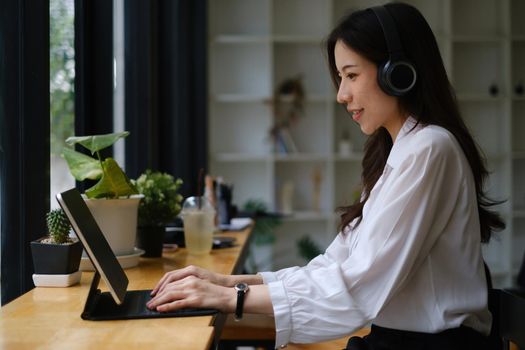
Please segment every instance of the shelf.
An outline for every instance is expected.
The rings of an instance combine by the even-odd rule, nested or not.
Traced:
[[[517,42],[525,42],[525,35],[513,35],[512,37],[512,41]]]
[[[509,0],[510,6],[510,21],[511,27],[510,25],[511,32],[515,36],[522,37],[520,38],[525,38],[525,28],[523,18],[523,13],[525,13],[525,2],[522,0]]]
[[[273,57],[273,69],[272,73],[273,81],[275,86],[290,78],[300,76],[304,91],[306,96],[311,95],[332,96],[335,101],[335,92],[329,74],[324,53],[320,46],[300,43],[293,44],[295,45],[283,44],[274,46],[272,51]]]
[[[504,7],[500,0],[460,0],[460,1],[450,1],[450,17],[453,36],[467,37],[476,36],[487,37],[498,36],[504,32],[505,23],[508,22],[508,17],[503,17]]]
[[[272,31],[275,36],[297,36],[320,37],[326,35],[331,26],[331,10],[332,6],[330,1],[308,0],[274,0],[272,3]]]
[[[458,95],[462,95],[478,97],[492,97],[489,95],[490,87],[494,85],[498,88],[499,92],[495,97],[505,96],[506,82],[504,44],[497,42],[466,42],[458,43],[454,42],[452,46],[452,66],[453,74],[451,77],[455,89]]]
[[[452,37],[452,41],[455,43],[498,43],[505,38],[501,36],[497,36],[473,35],[458,35]]]
[[[503,153],[487,153],[489,154],[485,154],[486,159],[490,161],[501,162],[499,161],[504,161],[507,157],[507,155]]]
[[[512,99],[514,101],[525,101],[525,96],[513,96]]]
[[[312,94],[306,95],[306,101],[309,102],[330,102],[328,103],[334,102],[336,101],[335,96],[336,96],[335,92],[332,94],[327,95],[323,94]]]
[[[500,266],[498,266],[490,269],[490,273],[492,277],[504,277],[508,275],[508,270]]]
[[[271,49],[270,45],[236,45],[232,47],[224,45],[218,45],[210,49],[214,54],[210,55],[209,64],[209,95],[247,95],[249,96],[270,94],[273,89],[272,78],[264,73],[271,68]]]
[[[306,153],[296,152],[298,153],[280,154],[259,154],[237,153],[218,153],[214,155],[213,160],[220,162],[260,162],[265,161],[286,162],[323,162],[327,161],[346,162],[359,162],[363,159],[364,153],[353,153],[347,156],[343,156],[338,154],[330,155],[319,153]],[[490,158],[498,158],[496,156]]]
[[[212,40],[212,44],[253,44],[270,43],[271,40],[269,36],[244,35],[216,35]]]
[[[335,101],[335,93],[330,95],[324,94],[317,94],[313,93],[315,94],[305,94],[305,101],[308,102],[317,102],[330,103]],[[292,97],[290,96],[280,96],[280,100],[283,102],[292,102]]]
[[[516,151],[512,153],[512,158],[515,160],[524,160],[525,158],[525,151]]]
[[[277,35],[273,37],[273,42],[279,44],[281,43],[286,44],[310,44],[319,45],[323,42],[324,38],[324,37],[320,36],[292,35]]]
[[[214,101],[219,102],[227,103],[248,102],[264,102],[264,103],[268,102],[272,99],[269,95],[247,94],[217,94],[213,96]]]
[[[214,160],[220,162],[260,162],[264,161],[287,162],[319,162],[331,160],[329,156],[324,154],[304,153],[276,154],[256,154],[234,153],[219,153],[214,155]]]
[[[353,153],[349,154],[351,155],[345,155],[335,154],[333,157],[334,161],[341,162],[358,162],[362,161],[363,157],[364,157],[364,153],[358,152],[360,153],[357,152]]]
[[[281,219],[286,222],[307,221],[313,221],[330,220],[334,217],[331,213],[327,213],[312,211],[296,211],[291,214],[285,214]]]
[[[222,153],[214,155],[214,160],[220,162],[263,162],[271,160],[271,156],[266,154],[254,154],[232,153]]]
[[[525,209],[517,209],[513,210],[513,217],[516,218],[525,218]]]
[[[513,266],[512,271],[512,275],[513,277],[517,277],[518,273],[519,274],[521,267],[522,266]]]
[[[313,162],[328,161],[330,156],[324,154],[306,153],[292,153],[288,154],[278,154],[274,155],[275,162]]]
[[[208,29],[210,33],[217,35],[239,35],[237,34],[257,36],[268,34],[272,25],[268,19],[270,14],[271,4],[271,0],[208,0],[209,11],[208,9],[209,16]]]
[[[460,102],[488,102],[503,101],[506,97],[507,96],[503,94],[499,94],[495,96],[492,96],[488,94],[478,93],[458,93],[457,96],[457,100]]]

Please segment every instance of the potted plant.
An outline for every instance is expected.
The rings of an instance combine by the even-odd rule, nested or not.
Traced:
[[[296,244],[299,252],[299,256],[300,256],[308,262],[322,253],[322,251],[318,244],[309,236],[305,235],[298,240]]]
[[[264,271],[270,271],[272,268],[273,252],[273,244],[275,241],[275,231],[282,223],[281,217],[275,214],[269,213],[266,205],[262,200],[256,199],[250,199],[243,205],[243,211],[255,220],[255,224],[252,233],[253,237],[249,249],[249,255],[245,267],[249,272]]]
[[[61,209],[54,209],[47,213],[46,220],[49,235],[32,242],[31,247],[35,274],[33,276],[33,281],[36,286],[68,286],[77,283],[80,279],[79,267],[82,251],[82,244],[78,239],[69,237],[71,226],[67,217]]]
[[[127,256],[136,253],[135,248],[137,221],[137,212],[139,203],[142,197],[121,168],[113,158],[109,157],[103,159],[100,152],[120,139],[128,136],[130,132],[124,132],[99,135],[69,137],[65,142],[71,146],[78,144],[89,150],[93,157],[84,154],[67,147],[63,148],[63,155],[73,176],[79,181],[89,179],[98,181],[95,185],[85,191],[84,196],[86,203],[116,256]]]
[[[145,250],[144,257],[161,257],[166,224],[174,221],[181,209],[181,203],[183,198],[178,192],[183,182],[180,178],[175,180],[172,175],[161,172],[148,170],[137,179],[132,181],[140,194],[145,195],[139,206],[138,213],[138,227],[137,246]]]

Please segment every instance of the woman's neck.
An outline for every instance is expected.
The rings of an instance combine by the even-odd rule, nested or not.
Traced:
[[[384,126],[387,130],[392,138],[392,142],[395,143],[397,137],[399,133],[399,132],[408,118],[410,116],[406,115],[401,115],[399,116],[401,117],[392,119],[388,124]]]

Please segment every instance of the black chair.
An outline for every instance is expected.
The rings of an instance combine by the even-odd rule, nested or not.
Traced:
[[[488,290],[489,288],[488,303],[489,309],[493,317],[493,322],[490,335],[491,341],[490,349],[500,349],[509,350],[511,341],[517,345],[521,350],[525,350],[525,288],[518,277],[518,285],[516,289],[493,289],[491,275],[487,265],[485,263],[485,269],[487,280]],[[520,272],[520,276],[525,276],[525,259]]]
[[[525,289],[525,251],[524,253],[520,270],[518,274],[517,280],[517,284],[521,289]]]
[[[493,323],[490,337],[491,339],[491,345],[490,349],[500,349],[509,350],[511,341],[521,349],[525,349],[525,293],[523,290],[489,289],[489,308],[493,317]]]
[[[509,289],[499,290],[499,311],[500,315],[499,320],[499,335],[504,339],[504,349],[509,350],[509,341],[511,341],[517,345],[521,350],[525,349],[525,252],[522,263],[517,279],[517,287],[514,289]]]
[[[515,344],[521,349],[525,349],[525,291],[521,290],[494,290],[497,292],[499,301],[499,336],[504,340],[504,349],[509,350],[509,342],[513,342]]]

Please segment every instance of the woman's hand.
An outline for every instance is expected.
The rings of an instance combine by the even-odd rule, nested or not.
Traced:
[[[164,277],[168,276],[153,298],[148,302],[147,307],[161,312],[173,311],[177,309],[188,308],[213,308],[225,313],[234,311],[236,300],[236,291],[232,288],[218,285],[209,280],[202,279],[193,275],[190,275],[181,279],[177,278],[180,274],[173,274],[186,269],[181,269],[165,275]],[[207,270],[199,269],[200,272],[206,271]],[[173,278],[175,280],[168,281]]]
[[[245,310],[251,309],[255,312],[273,313],[270,297],[266,286],[255,286],[263,283],[262,277],[258,275],[225,275],[217,273],[195,266],[190,266],[166,273],[151,292],[153,298],[147,303],[148,308],[163,312],[184,308],[212,308],[226,313],[235,311],[237,294],[233,286],[240,281],[250,284],[250,295],[258,294],[258,297],[245,299]],[[263,287],[260,291],[251,287]],[[249,299],[253,305],[248,305]]]
[[[187,267],[177,270],[172,271],[165,274],[160,280],[150,294],[153,296],[164,291],[165,287],[170,283],[182,280],[189,276],[193,276],[205,281],[208,281],[212,283],[220,286],[231,287],[235,283],[229,283],[228,276],[220,274],[195,266],[187,266]]]

